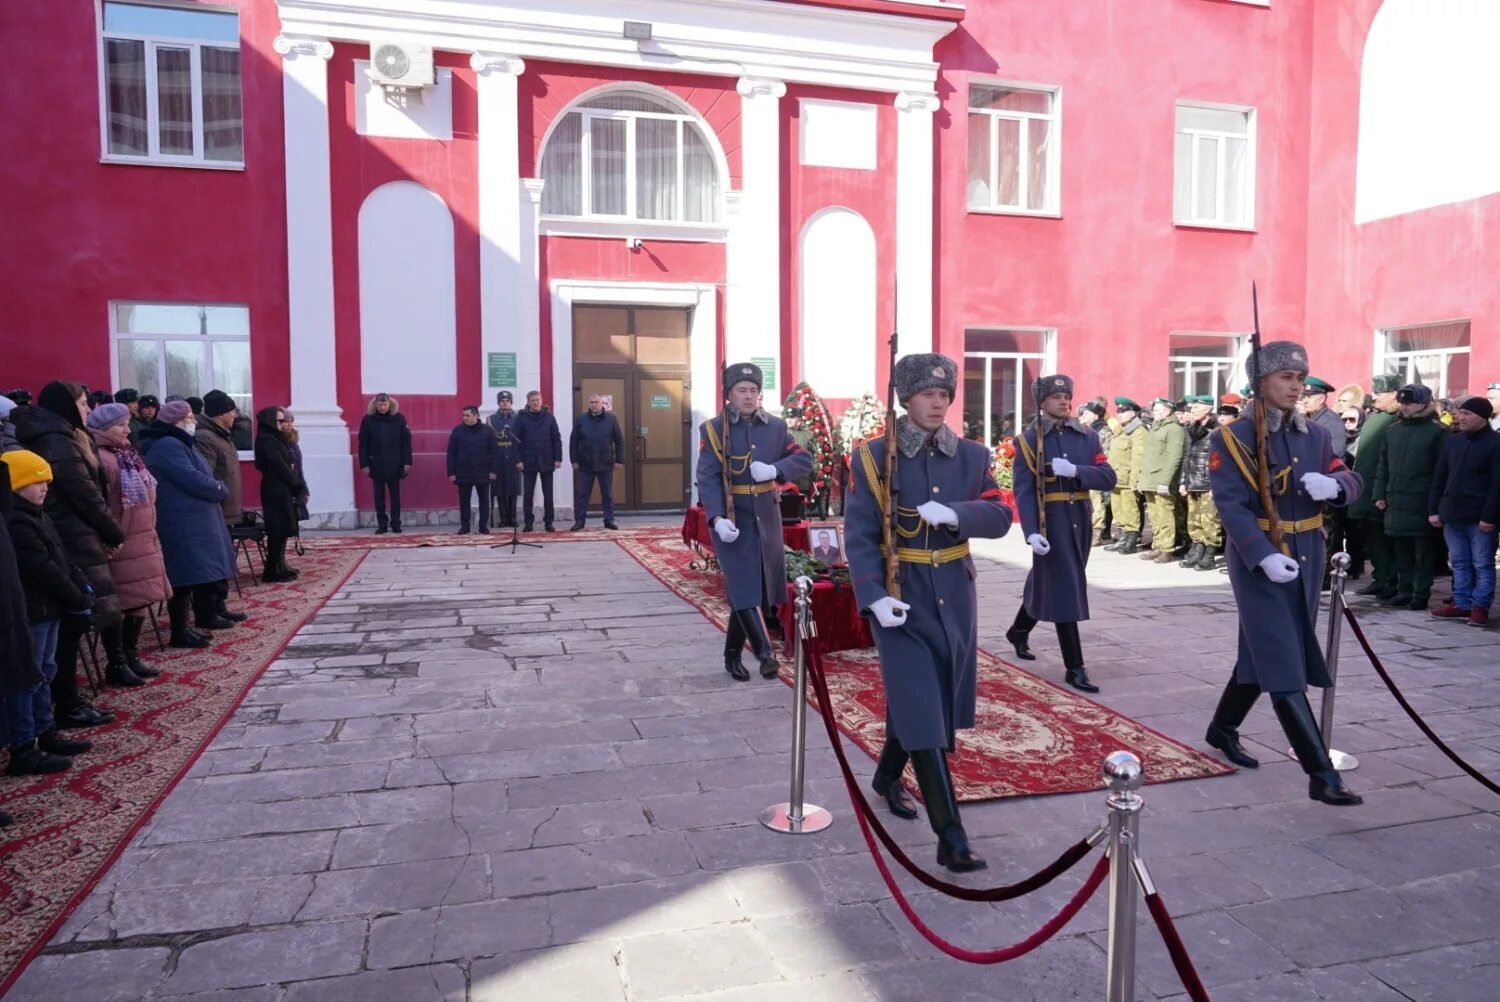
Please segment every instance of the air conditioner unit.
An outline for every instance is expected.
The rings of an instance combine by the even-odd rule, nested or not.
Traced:
[[[387,89],[414,90],[432,86],[436,82],[432,47],[407,41],[376,41],[371,44],[371,58],[368,72],[373,81]]]

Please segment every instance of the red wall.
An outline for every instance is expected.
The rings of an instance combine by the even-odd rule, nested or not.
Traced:
[[[941,250],[938,306],[940,350],[958,357],[967,325],[1056,327],[1059,367],[1076,379],[1079,396],[1126,394],[1141,398],[1166,392],[1168,334],[1171,330],[1249,331],[1251,279],[1259,283],[1263,329],[1269,337],[1301,334],[1305,299],[1310,40],[1308,4],[1278,3],[1271,9],[1203,0],[1145,3],[1135,0],[1059,3],[1054,0],[1009,0],[1002,4],[970,3],[965,21],[941,43],[938,242]],[[1061,86],[1063,107],[1062,219],[967,213],[967,85],[971,76]],[[1172,225],[1174,114],[1178,98],[1251,105],[1258,109],[1257,233],[1182,228]]]
[[[1333,383],[1352,381],[1368,386],[1374,363],[1374,329],[1460,318],[1472,320],[1470,390],[1483,394],[1486,383],[1500,379],[1500,300],[1495,281],[1500,272],[1500,194],[1355,225],[1354,217],[1360,71],[1365,42],[1381,0],[1321,0],[1316,6],[1312,151],[1317,168],[1310,180],[1308,335],[1313,357],[1333,355],[1339,359]]]

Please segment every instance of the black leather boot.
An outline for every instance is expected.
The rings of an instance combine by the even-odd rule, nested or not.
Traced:
[[[745,641],[745,633],[737,613],[731,612],[727,625],[724,655],[724,668],[736,681],[748,681],[750,676],[742,661],[742,652]]]
[[[1203,543],[1193,543],[1182,560],[1179,561],[1179,566],[1186,568],[1195,567],[1202,558],[1205,547]]]
[[[1140,551],[1140,531],[1129,531],[1124,534],[1121,544],[1117,551],[1118,552],[1125,555],[1133,555]]]
[[[1076,622],[1055,624],[1065,667],[1065,680],[1067,684],[1083,692],[1096,693],[1100,691],[1098,686],[1092,683],[1086,671],[1078,626]]]
[[[1305,692],[1297,692],[1273,697],[1273,705],[1291,746],[1309,779],[1309,798],[1335,806],[1356,806],[1363,803],[1362,798],[1345,787],[1338,772],[1334,769]]]
[[[1212,571],[1218,566],[1216,558],[1215,549],[1206,545],[1197,565],[1188,565],[1199,571]]]
[[[1037,660],[1029,647],[1029,634],[1038,622],[1027,613],[1023,604],[1019,609],[1012,625],[1005,634],[1005,639],[1011,644],[1018,659],[1030,661]]]
[[[1261,693],[1258,685],[1238,683],[1232,677],[1225,687],[1205,735],[1205,741],[1211,746],[1221,751],[1230,762],[1241,767],[1251,769],[1258,768],[1259,762],[1240,745],[1238,728]]]
[[[1126,538],[1130,533],[1122,530],[1119,536],[1112,538],[1110,542],[1106,543],[1102,548],[1107,551],[1117,551],[1125,544]],[[1108,532],[1105,536],[1108,537]]]
[[[159,670],[148,666],[140,659],[138,649],[139,639],[145,620],[138,617],[125,617],[122,626],[123,657],[130,670],[139,678],[148,679],[156,677],[160,674]]]
[[[987,862],[970,848],[965,831],[962,826],[945,751],[941,749],[924,749],[910,752],[910,757],[932,828],[938,837],[937,864],[953,872],[970,872],[986,868]]]
[[[784,634],[784,626],[779,617],[778,607],[774,605],[762,606],[763,617],[768,631],[773,638]]]
[[[41,750],[55,755],[71,757],[89,752],[92,748],[92,742],[84,739],[70,738],[60,733],[54,728],[38,736],[37,745]]]
[[[760,672],[763,678],[771,679],[778,676],[780,667],[760,610],[756,608],[736,611],[735,615],[739,618],[747,640],[754,656],[760,665]]]
[[[70,757],[53,754],[40,748],[37,741],[33,740],[24,745],[10,748],[10,760],[5,771],[8,776],[43,775],[65,771],[71,767],[72,761]]]
[[[880,755],[872,784],[872,790],[884,798],[891,813],[902,820],[914,820],[917,816],[916,806],[903,788],[901,780],[904,769],[909,757],[894,734],[888,716],[885,742]]]

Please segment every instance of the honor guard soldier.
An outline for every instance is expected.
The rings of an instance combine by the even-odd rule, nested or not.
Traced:
[[[1070,686],[1085,692],[1098,692],[1085,669],[1078,623],[1089,618],[1086,569],[1092,543],[1090,491],[1112,491],[1118,479],[1102,450],[1097,433],[1070,416],[1073,380],[1064,374],[1038,379],[1032,390],[1040,411],[1035,422],[1018,437],[1018,452],[1022,460],[1014,469],[1016,503],[1027,543],[1033,551],[1032,566],[1025,583],[1022,604],[1006,636],[1019,659],[1036,660],[1028,645],[1029,635],[1039,620],[1054,622]]]
[[[777,486],[808,474],[812,466],[812,455],[795,443],[784,421],[765,412],[760,404],[764,374],[758,366],[739,362],[724,369],[722,383],[726,403],[722,414],[702,424],[697,472],[698,491],[708,522],[715,534],[714,548],[722,573],[731,614],[726,627],[725,668],[738,682],[750,679],[740,657],[747,640],[765,678],[775,678],[780,670],[761,608],[775,609],[786,597],[784,546]]]
[[[516,416],[513,406],[513,396],[509,390],[501,390],[497,395],[498,410],[486,420],[496,439],[496,478],[493,482],[494,503],[498,513],[497,526],[507,528],[516,526],[516,502],[520,492],[520,477],[516,465],[518,460],[514,432]]]
[[[946,755],[954,749],[957,729],[974,727],[977,672],[977,598],[969,539],[1003,537],[1013,520],[992,476],[989,451],[982,444],[963,440],[943,422],[956,392],[957,365],[939,354],[913,354],[898,360],[893,372],[894,395],[908,410],[889,435],[861,444],[852,461],[853,483],[845,512],[846,550],[857,606],[879,624],[873,628],[887,704],[886,739],[872,785],[899,818],[916,818],[916,808],[902,790],[900,779],[908,757],[912,763],[932,828],[939,838],[937,863],[955,872],[977,871],[988,864],[970,848],[960,818]],[[895,439],[894,475],[888,474],[886,449]],[[895,552],[886,552],[887,527]]]
[[[1323,505],[1345,506],[1361,494],[1361,479],[1336,456],[1329,433],[1297,410],[1309,364],[1305,348],[1291,341],[1266,343],[1251,359],[1259,399],[1250,413],[1211,435],[1210,483],[1228,543],[1228,572],[1239,613],[1238,655],[1233,674],[1222,695],[1204,739],[1237,765],[1252,769],[1259,765],[1238,742],[1238,729],[1262,691],[1270,694],[1276,715],[1309,780],[1309,798],[1334,805],[1358,805],[1363,800],[1345,787],[1332,763],[1305,691],[1308,685],[1326,688],[1332,684],[1315,629],[1324,556]]]
[[[1146,426],[1140,416],[1141,406],[1129,397],[1118,396],[1114,398],[1117,421],[1122,428],[1112,438],[1108,452],[1108,463],[1117,473],[1117,481],[1111,503],[1114,522],[1121,528],[1121,537],[1104,548],[1129,555],[1138,552],[1142,527],[1142,504],[1135,490],[1145,452]]]

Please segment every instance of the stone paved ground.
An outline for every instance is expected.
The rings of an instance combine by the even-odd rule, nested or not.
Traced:
[[[757,811],[786,796],[790,691],[778,682],[732,683],[717,665],[723,636],[612,545],[577,543],[514,555],[486,550],[404,549],[376,553],[268,672],[231,724],[9,996],[16,1001],[68,999],[226,1002],[622,1000],[1097,999],[1103,996],[1103,894],[1055,941],[1014,964],[977,970],[944,958],[906,928],[865,853],[820,729],[811,731],[809,797],[837,814],[829,832],[796,839],[760,829]],[[1148,788],[1142,848],[1216,1002],[1494,999],[1500,966],[1500,801],[1445,761],[1402,716],[1347,640],[1337,744],[1363,761],[1349,782],[1369,798],[1363,809],[1337,810],[1308,802],[1297,766],[1278,757],[1273,714],[1260,706],[1247,727],[1266,766],[1229,777]],[[1196,742],[1225,675],[1235,629],[1225,578],[1104,554],[1096,562],[1095,618],[1084,633],[1104,701],[1178,738]],[[1500,776],[1500,633],[1439,624],[1415,613],[1370,612],[1371,631],[1423,714],[1477,767]],[[983,882],[1016,878],[1036,868],[1102,818],[1102,795],[1096,793],[972,805],[964,817],[993,864]],[[1077,885],[1075,876],[1004,907],[954,903],[924,892],[912,898],[939,931],[979,949],[1027,936]],[[1004,540],[981,563],[985,642],[999,652],[1022,577],[1021,543]],[[1141,932],[1140,998],[1175,998],[1180,989],[1153,933]],[[905,842],[931,859],[926,826],[893,824]],[[1053,640],[1038,633],[1039,671],[1060,672]]]

